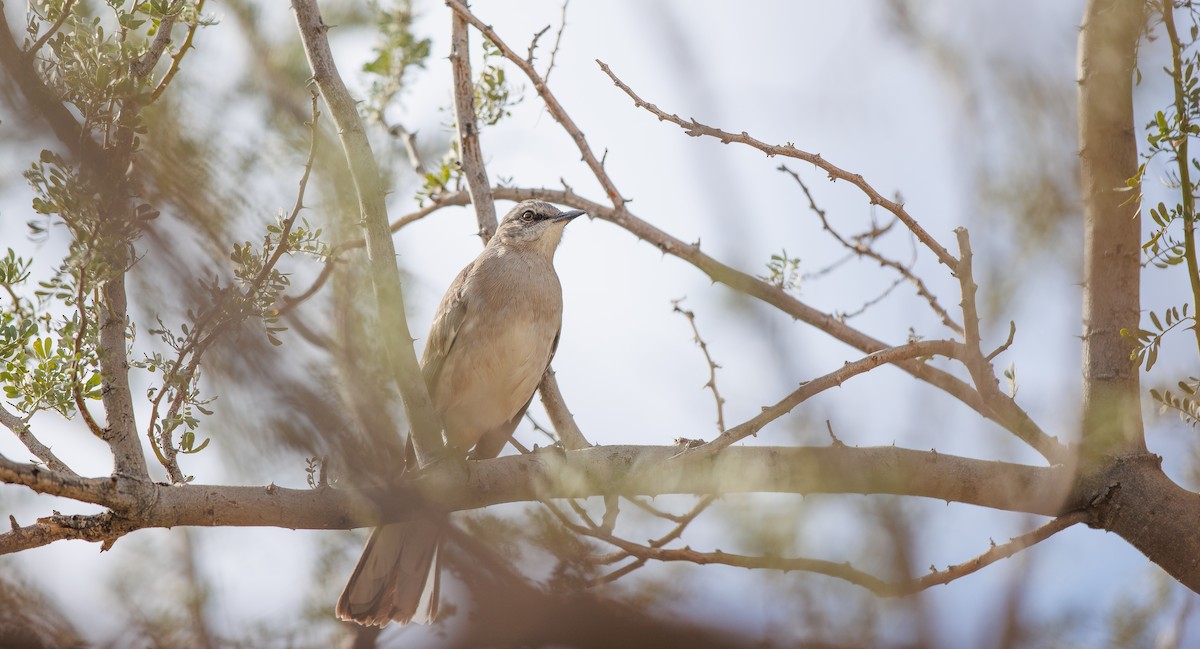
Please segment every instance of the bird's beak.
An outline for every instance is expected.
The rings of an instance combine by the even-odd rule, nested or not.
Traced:
[[[561,221],[569,221],[577,217],[585,214],[586,212],[582,210],[574,210],[572,211],[564,212],[555,217],[554,219],[556,222]]]

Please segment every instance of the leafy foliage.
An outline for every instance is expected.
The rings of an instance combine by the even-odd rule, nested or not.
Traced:
[[[1184,303],[1182,309],[1175,307],[1167,308],[1162,319],[1153,311],[1149,311],[1149,318],[1155,331],[1140,329],[1136,332],[1132,332],[1127,329],[1122,329],[1120,333],[1126,339],[1134,342],[1135,346],[1130,356],[1131,360],[1144,365],[1147,372],[1154,366],[1157,360],[1164,336],[1169,332],[1188,322],[1193,324],[1185,329],[1192,329],[1196,326],[1194,315],[1189,315],[1189,303]]]
[[[431,42],[430,38],[419,38],[412,32],[414,16],[411,0],[399,0],[392,8],[381,7],[378,2],[371,2],[371,9],[377,13],[376,24],[380,35],[379,42],[373,50],[375,57],[365,64],[362,70],[372,77],[366,108],[367,116],[382,121],[383,114],[406,85],[406,75],[411,68],[423,68],[430,54]]]
[[[504,68],[504,55],[495,44],[485,38],[483,42],[483,57],[484,67],[475,85],[475,98],[476,114],[480,123],[489,126],[497,124],[500,120],[511,115],[511,108],[522,101],[522,87],[512,86],[507,80]]]
[[[759,275],[758,277],[786,291],[798,290],[800,281],[800,259],[788,255],[787,250],[783,249],[780,254],[773,254],[767,264],[768,275]]]
[[[51,410],[69,418],[74,412],[74,396],[77,387],[82,398],[99,399],[101,379],[98,369],[93,329],[77,312],[66,318],[57,318],[17,293],[17,289],[30,278],[30,260],[18,257],[10,248],[0,262],[0,286],[5,289],[9,302],[0,312],[0,382],[3,386],[4,398],[24,414],[30,415],[43,410]],[[74,307],[74,295],[68,292],[59,294],[64,303]]]
[[[1176,384],[1182,394],[1175,394],[1170,390],[1159,391],[1154,389],[1150,390],[1151,398],[1160,405],[1160,413],[1164,413],[1171,409],[1177,412],[1181,420],[1195,428],[1200,424],[1200,402],[1197,397],[1197,393],[1200,389],[1200,378],[1190,376],[1186,381],[1180,381]]]

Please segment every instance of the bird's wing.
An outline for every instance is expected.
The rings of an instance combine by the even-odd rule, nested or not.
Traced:
[[[453,346],[467,312],[468,306],[465,294],[465,287],[467,278],[474,265],[473,263],[465,267],[451,284],[441,302],[435,315],[421,360],[422,371],[428,390],[433,390],[445,360]]]

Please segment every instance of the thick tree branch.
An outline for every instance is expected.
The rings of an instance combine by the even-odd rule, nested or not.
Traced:
[[[1137,45],[1143,21],[1143,2],[1136,0],[1088,0],[1079,40],[1080,75],[1078,101],[1082,194],[1085,220],[1083,302],[1083,386],[1084,408],[1082,446],[1085,460],[1100,461],[1106,456],[1146,452],[1140,410],[1139,366],[1130,359],[1131,343],[1121,338],[1120,330],[1137,331],[1140,317],[1140,268],[1141,220],[1136,198],[1141,190],[1129,191],[1127,182],[1138,174],[1132,95]]]
[[[377,164],[357,111],[356,103],[347,90],[335,65],[327,39],[328,26],[323,23],[316,0],[293,0],[292,5],[313,76],[335,122],[357,190],[371,276],[374,287],[381,340],[410,423],[414,445],[419,463],[426,466],[445,452],[440,433],[441,428],[419,368],[403,306],[403,293],[395,258],[395,250],[389,229],[383,185]]]
[[[147,464],[138,436],[132,396],[129,385],[129,365],[127,355],[127,307],[124,271],[101,284],[98,323],[98,351],[101,376],[101,396],[107,419],[103,434],[114,455],[114,474],[145,480],[149,479]]]
[[[540,399],[564,448],[568,450],[575,450],[592,446],[577,425],[567,406],[559,388],[553,368],[549,367],[543,377],[539,387],[539,393]]]
[[[485,245],[497,229],[497,219],[489,181],[480,145],[478,123],[474,102],[475,94],[469,55],[469,43],[467,23],[459,14],[452,12],[452,27],[450,60],[454,83],[455,111],[460,148],[460,159],[479,227],[479,235]]]
[[[404,487],[359,491],[332,489],[298,490],[272,486],[260,487],[149,484],[120,477],[88,479],[68,478],[39,467],[0,459],[0,481],[26,485],[36,491],[126,510],[123,519],[138,527],[209,526],[273,526],[297,529],[346,529],[408,519],[429,507],[450,512],[507,503],[612,495],[713,494],[762,492],[884,494],[918,496],[1006,510],[1053,516],[1080,508],[1080,497],[1071,491],[1072,475],[1065,467],[1037,467],[889,447],[731,447],[710,458],[691,454],[672,459],[679,451],[676,446],[604,446],[564,452],[555,449],[471,463],[467,480],[452,466],[436,464]],[[11,537],[0,535],[0,554],[9,551]]]

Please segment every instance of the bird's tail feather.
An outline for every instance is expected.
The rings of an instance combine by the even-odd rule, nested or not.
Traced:
[[[337,618],[370,626],[383,626],[393,621],[403,625],[414,622],[428,625],[437,615],[439,596],[438,525],[431,521],[415,520],[376,527],[372,533],[358,563],[337,604]]]

